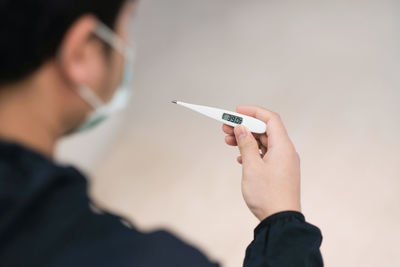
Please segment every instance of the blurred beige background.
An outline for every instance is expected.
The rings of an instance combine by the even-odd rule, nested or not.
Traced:
[[[170,103],[172,99],[230,109],[242,104],[257,104],[280,113],[302,158],[302,192],[303,210],[308,220],[322,229],[324,237],[322,249],[326,266],[400,266],[400,166],[399,161],[400,137],[400,2],[384,0],[367,1],[337,0],[333,1],[203,0],[142,0],[134,24],[134,33],[138,48],[134,88],[135,94],[129,110],[90,133],[65,140],[59,147],[60,161],[76,164],[91,174],[91,193],[94,199],[104,207],[124,215],[143,231],[161,227],[169,229],[226,266],[241,266],[246,246],[251,242],[253,230],[257,223],[244,204],[240,190],[241,168],[236,162],[237,149],[226,146],[220,123]]]

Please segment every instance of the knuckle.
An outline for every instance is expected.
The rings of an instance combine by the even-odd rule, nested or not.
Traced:
[[[277,120],[281,120],[281,118],[280,114],[276,112],[272,112],[272,117]]]
[[[254,106],[256,107],[258,111],[262,112],[266,112],[271,113],[272,111],[265,108],[261,106]]]
[[[255,116],[256,118],[261,119],[267,121],[270,119],[275,119],[276,116],[275,115],[276,113],[272,111],[267,109],[260,106],[254,106],[256,107],[256,111]]]

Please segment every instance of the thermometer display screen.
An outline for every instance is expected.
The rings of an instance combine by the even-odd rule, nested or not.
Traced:
[[[238,124],[242,124],[243,120],[243,118],[236,116],[225,113],[224,113],[222,117],[223,121],[224,120]]]

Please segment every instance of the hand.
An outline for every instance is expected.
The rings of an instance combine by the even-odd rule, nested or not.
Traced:
[[[300,162],[299,157],[294,147],[278,114],[256,106],[239,106],[236,112],[257,118],[267,124],[267,133],[263,134],[252,134],[243,125],[239,125],[234,128],[225,124],[223,126],[223,131],[229,135],[225,137],[225,142],[229,145],[234,146],[238,146],[241,154],[236,160],[242,165],[242,194],[247,205],[253,214],[260,220],[262,220],[271,215],[278,212],[291,210],[301,212],[300,201]]]

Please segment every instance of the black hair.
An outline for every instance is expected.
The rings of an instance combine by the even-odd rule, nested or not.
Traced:
[[[30,75],[36,70],[45,62],[55,56],[63,38],[69,28],[77,19],[86,14],[91,14],[95,16],[109,27],[114,28],[118,16],[123,5],[128,0],[15,0],[0,0],[0,86],[18,81]]]

